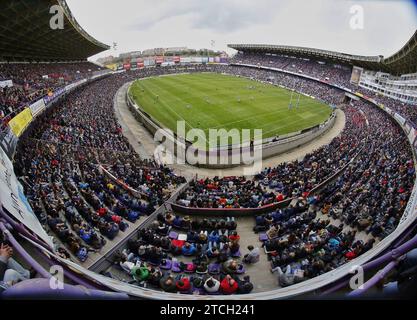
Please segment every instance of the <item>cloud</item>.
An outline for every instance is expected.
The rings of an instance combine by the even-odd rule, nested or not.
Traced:
[[[417,28],[417,13],[411,0],[253,0],[121,0],[115,1],[92,0],[66,0],[78,21],[85,30],[104,43],[118,42],[118,52],[112,50],[99,55],[102,56],[157,47],[184,46],[191,48],[208,48],[212,39],[216,41],[215,49],[233,52],[227,48],[227,43],[251,43],[284,44],[340,51],[353,54],[370,55],[382,54],[387,56],[399,50]],[[361,30],[352,30],[349,25],[351,15],[349,10],[351,6],[358,3],[365,8],[365,28]]]
[[[211,30],[228,33],[259,25],[266,24],[272,20],[274,16],[274,12],[279,9],[280,2],[272,0],[259,0],[255,1],[249,0],[209,0],[205,1],[185,0],[179,0],[172,2],[162,4],[159,2],[152,8],[146,12],[143,12],[139,18],[140,21],[128,26],[132,30],[145,31],[151,29],[168,20],[173,20],[175,18],[188,17],[190,28]]]

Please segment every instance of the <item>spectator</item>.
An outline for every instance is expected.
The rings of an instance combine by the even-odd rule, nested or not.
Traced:
[[[254,264],[260,261],[260,250],[258,247],[254,248],[251,244],[250,246],[248,246],[249,253],[244,256],[243,261],[245,263],[250,264]]]
[[[12,258],[13,254],[13,249],[9,244],[1,242],[0,247],[0,278],[3,283],[7,286],[12,286],[21,281],[27,280],[31,278],[31,271],[28,270],[22,267],[17,261]]]

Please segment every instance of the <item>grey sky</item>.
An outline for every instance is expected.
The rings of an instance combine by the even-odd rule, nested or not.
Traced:
[[[185,46],[196,49],[210,47],[210,40],[216,40],[215,49],[233,52],[227,48],[227,43],[258,43],[294,45],[341,51],[354,54],[373,55],[381,54],[388,56],[400,49],[417,28],[417,9],[410,0],[230,0],[88,0],[66,0],[78,21],[88,32],[99,40],[110,45],[114,42],[118,42],[118,51],[110,50],[95,57],[157,47]],[[352,16],[349,9],[358,3],[364,7],[364,30],[351,30],[349,22]]]

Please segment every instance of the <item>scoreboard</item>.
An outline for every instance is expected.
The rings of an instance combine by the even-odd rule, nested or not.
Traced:
[[[354,66],[352,72],[351,79],[350,81],[352,84],[359,85],[363,71],[364,71],[364,69],[359,67]]]

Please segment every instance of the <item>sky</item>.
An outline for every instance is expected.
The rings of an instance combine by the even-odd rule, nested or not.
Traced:
[[[387,57],[400,49],[417,29],[417,1],[411,0],[250,0],[73,0],[67,0],[70,9],[82,27],[95,38],[109,45],[117,42],[117,50],[112,49],[91,58],[94,59],[110,55],[116,56],[121,53],[159,47],[186,47],[194,49],[212,48],[211,41],[215,41],[214,49],[231,53],[235,51],[227,48],[228,43],[270,44],[291,45],[317,48],[362,55],[383,55]],[[353,21],[356,27],[352,28]]]

